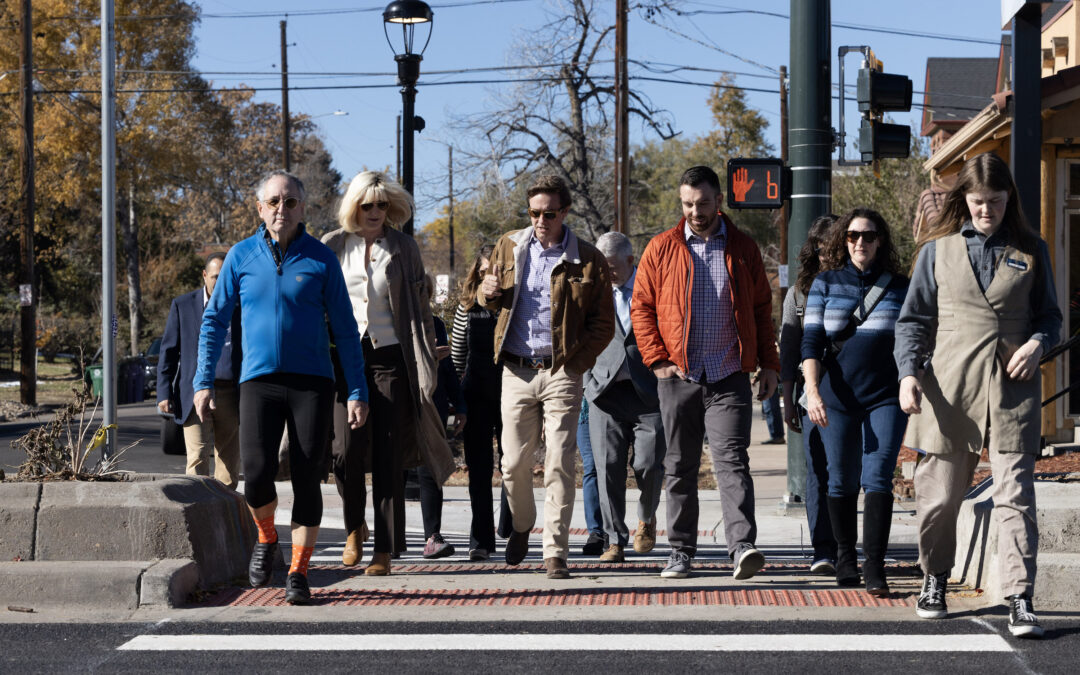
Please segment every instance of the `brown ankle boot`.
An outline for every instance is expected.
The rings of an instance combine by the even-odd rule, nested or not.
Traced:
[[[353,530],[348,536],[342,556],[342,563],[346,566],[354,566],[362,559],[363,549],[363,539],[361,530]]]
[[[390,574],[391,564],[390,554],[377,552],[372,555],[372,560],[365,570],[365,575],[372,576],[386,576]]]

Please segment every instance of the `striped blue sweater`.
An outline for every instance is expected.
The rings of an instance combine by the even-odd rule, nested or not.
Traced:
[[[843,411],[856,412],[898,402],[898,371],[892,355],[894,344],[894,328],[909,285],[907,278],[895,275],[867,319],[850,336],[837,356],[829,355],[829,345],[847,326],[855,308],[876,281],[880,273],[876,267],[861,273],[849,260],[843,269],[822,272],[814,281],[807,299],[802,346],[802,359],[819,359],[825,368],[819,390],[826,406]]]

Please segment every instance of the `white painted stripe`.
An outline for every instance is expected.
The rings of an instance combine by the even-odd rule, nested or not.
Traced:
[[[1009,643],[997,634],[933,635],[908,635],[902,638],[892,635],[780,634],[673,635],[667,634],[382,634],[218,635],[141,635],[119,646],[117,650],[134,651],[545,651],[684,651],[709,652],[1012,652]]]

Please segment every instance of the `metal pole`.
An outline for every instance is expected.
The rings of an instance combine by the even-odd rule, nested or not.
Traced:
[[[829,0],[790,0],[790,63],[791,67],[788,150],[793,184],[787,242],[789,280],[792,284],[798,273],[798,252],[814,219],[831,211],[831,156],[835,141],[831,124],[831,9]],[[807,468],[800,434],[788,433],[787,492],[792,497],[804,495]]]
[[[453,146],[448,146],[448,167],[449,183],[448,187],[449,193],[448,229],[449,233],[449,273],[451,285],[454,281],[455,255],[454,224],[454,204],[453,181]]]
[[[1013,16],[1012,58],[1013,66],[1013,122],[1010,140],[1010,153],[1012,174],[1016,183],[1020,205],[1030,225],[1039,231],[1041,221],[1040,210],[1042,129],[1041,122],[1041,8],[1040,3],[1028,2]]]
[[[629,229],[629,154],[628,131],[628,87],[627,64],[627,0],[616,0],[615,48],[615,212],[614,231],[627,233]]]
[[[281,20],[280,26],[281,71],[282,77],[282,148],[283,168],[287,171],[291,171],[290,132],[290,121],[288,87],[288,76],[286,30],[286,20]]]
[[[415,97],[417,92],[415,85],[419,76],[419,67],[422,57],[418,54],[407,53],[394,57],[398,64],[398,84],[402,86],[401,90],[403,106],[402,118],[403,124],[401,140],[402,185],[409,194],[413,195],[413,177],[415,120],[414,111]],[[413,221],[411,217],[402,227],[403,232],[411,236],[413,232]]]
[[[110,427],[116,424],[117,417],[115,332],[116,328],[115,265],[116,224],[115,219],[115,135],[114,114],[115,92],[115,58],[114,5],[113,0],[101,0],[101,15],[102,131],[102,348],[103,370],[102,377],[103,423],[106,428],[106,442],[102,447],[103,458],[114,455],[116,439],[115,429]]]
[[[788,140],[789,126],[788,111],[787,66],[781,65],[779,69],[780,117],[780,128],[781,160],[786,167],[789,161]],[[788,224],[790,217],[790,202],[785,202],[780,213],[780,264],[786,266],[789,258],[788,251]],[[780,279],[787,281],[781,287],[791,286],[791,279],[785,274]]]
[[[402,179],[401,168],[401,115],[399,114],[396,118],[396,133],[395,140],[396,162],[396,168],[395,179],[400,183]]]
[[[30,292],[29,303],[21,297],[21,338],[20,401],[25,404],[36,406],[37,349],[36,344],[36,308],[37,304],[34,263],[34,234],[35,206],[33,89],[32,42],[33,29],[31,0],[22,0],[22,37],[21,62],[22,78],[21,99],[22,133],[20,137],[22,167],[23,221],[21,232],[22,284],[28,286]]]

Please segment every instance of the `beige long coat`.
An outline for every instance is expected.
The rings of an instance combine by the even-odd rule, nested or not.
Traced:
[[[938,286],[938,323],[934,354],[922,380],[924,398],[922,414],[910,416],[904,444],[937,455],[961,450],[980,453],[988,431],[990,452],[1039,452],[1041,377],[1038,371],[1030,381],[1018,381],[1009,377],[1004,369],[1013,355],[1032,335],[1029,299],[1036,273],[1036,258],[1010,246],[1005,249],[988,289],[981,291],[968,258],[964,237],[959,232],[937,240],[934,275]]]
[[[390,258],[386,271],[389,288],[389,299],[395,334],[403,350],[409,384],[417,417],[414,442],[405,443],[404,467],[417,466],[422,461],[432,473],[437,483],[441,485],[455,471],[455,462],[445,437],[444,425],[434,404],[432,396],[437,386],[437,359],[435,355],[436,342],[428,288],[420,252],[414,239],[386,225],[385,231]],[[322,240],[340,259],[349,233],[340,228],[325,235]]]

